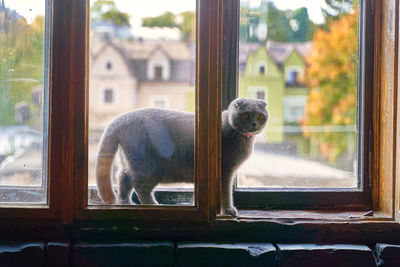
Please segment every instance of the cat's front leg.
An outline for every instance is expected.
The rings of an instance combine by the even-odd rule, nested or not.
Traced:
[[[153,193],[151,192],[141,192],[137,191],[136,193],[141,203],[141,204],[152,205],[157,205],[158,203],[155,199]]]
[[[236,218],[238,213],[237,209],[233,206],[233,175],[223,175],[221,181],[221,213],[224,214],[228,214],[235,218]]]

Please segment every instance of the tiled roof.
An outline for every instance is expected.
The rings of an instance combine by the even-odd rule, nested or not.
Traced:
[[[310,52],[312,47],[312,43],[310,42],[294,43],[290,43],[274,42],[270,41],[266,43],[268,54],[272,57],[275,62],[280,65],[287,59],[292,52],[296,50],[301,56],[306,57],[309,52]]]
[[[141,81],[146,81],[147,79],[146,71],[147,67],[147,60],[157,51],[162,51],[170,59],[171,69],[170,82],[188,82],[192,83],[194,73],[192,63],[193,57],[191,53],[192,48],[187,45],[183,42],[169,41],[154,41],[114,42],[107,40],[106,41],[94,42],[90,45],[90,53],[93,64],[101,54],[107,47],[111,47],[117,51],[122,56],[132,75],[136,77]]]
[[[267,51],[269,56],[273,59],[275,63],[279,66],[285,61],[295,49],[301,56],[306,57],[309,52],[310,52],[312,47],[312,43],[310,42],[295,43],[277,42],[268,41],[266,44]],[[259,43],[251,43],[239,42],[239,70],[243,71],[246,65],[249,53],[254,53],[265,44]]]
[[[157,50],[162,50],[170,59],[175,60],[181,60],[186,61],[190,60],[190,50],[186,43],[182,42],[174,41],[135,41],[133,42],[126,42],[121,44],[121,47],[129,54],[130,58],[136,60],[145,59],[149,59],[153,53]]]

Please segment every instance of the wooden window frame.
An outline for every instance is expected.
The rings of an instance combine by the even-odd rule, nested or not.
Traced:
[[[357,176],[359,180],[356,188],[310,188],[306,189],[302,188],[279,189],[271,188],[238,188],[235,186],[234,196],[235,204],[240,208],[273,209],[352,209],[369,210],[372,208],[371,195],[371,189],[369,181],[370,177],[370,171],[369,156],[371,148],[372,129],[373,99],[372,93],[373,89],[374,57],[367,56],[374,52],[374,15],[372,1],[368,0],[359,2],[360,7],[359,20],[359,63],[360,67],[358,73],[358,114],[362,114],[357,120],[357,129],[360,133],[358,137],[358,170]],[[229,20],[228,24],[232,27],[229,31],[224,31],[224,39],[235,40],[234,44],[228,45],[238,46],[238,40],[239,16],[224,16]],[[237,79],[238,75],[237,68],[231,64],[225,66],[224,72],[231,74],[226,79]],[[238,86],[234,87],[229,85],[224,87],[222,91],[236,89],[236,92],[230,93],[226,105],[236,97]],[[238,2],[225,13],[239,14],[240,5]],[[226,56],[237,57],[239,48],[237,47]],[[371,138],[367,133],[371,133]],[[230,49],[225,46],[224,49]]]
[[[220,50],[216,48],[220,39],[219,28],[214,29],[213,25],[220,25],[220,1],[206,0],[197,1],[197,29],[207,29],[203,31],[197,30],[196,57],[197,68],[196,73],[196,102],[195,125],[195,183],[194,206],[170,206],[166,205],[160,206],[151,205],[123,206],[116,205],[112,207],[103,205],[88,205],[88,174],[87,170],[88,162],[88,129],[87,125],[88,117],[88,82],[87,78],[88,68],[88,39],[82,37],[89,36],[88,20],[89,16],[89,1],[82,0],[77,2],[77,15],[82,21],[78,24],[86,26],[76,28],[76,41],[77,51],[84,51],[83,56],[76,57],[73,64],[76,65],[79,84],[77,84],[74,108],[77,114],[84,114],[84,116],[76,116],[74,122],[75,136],[83,136],[83,138],[75,138],[73,147],[75,153],[74,178],[74,220],[133,220],[142,221],[155,219],[164,221],[168,220],[183,221],[207,221],[209,217],[209,205],[215,205],[209,195],[209,178],[218,176],[218,161],[220,150],[211,149],[215,146],[220,146],[220,138],[215,134],[221,127],[218,123],[221,119],[221,115],[215,116],[220,109],[220,105],[209,106],[209,99],[214,99],[220,102],[221,89],[217,76],[220,63],[219,57]],[[211,144],[206,146],[200,144]]]
[[[196,152],[202,163],[196,169],[197,176],[206,178],[205,183],[198,184],[198,192],[205,192],[204,196],[197,196],[199,205],[195,212],[184,210],[178,211],[157,208],[129,210],[87,208],[87,126],[87,75],[87,46],[88,4],[87,0],[53,0],[51,51],[49,157],[49,196],[50,204],[42,207],[29,206],[16,208],[1,206],[0,211],[0,234],[3,238],[31,240],[84,239],[170,238],[176,240],[213,239],[259,241],[278,242],[372,242],[376,241],[385,242],[400,240],[399,207],[400,185],[400,145],[397,141],[400,136],[400,129],[396,126],[400,124],[399,90],[399,3],[395,0],[368,0],[375,15],[373,95],[373,120],[372,150],[367,154],[371,159],[371,188],[373,215],[330,210],[326,211],[265,211],[261,214],[251,210],[238,220],[217,216],[219,196],[218,178],[220,173],[220,112],[229,102],[232,92],[220,90],[226,86],[236,86],[237,79],[226,79],[231,74],[225,71],[228,65],[237,65],[234,58],[229,58],[221,65],[223,54],[236,49],[229,40],[221,39],[221,22],[223,10],[225,20],[232,14],[225,14],[226,7],[238,2],[227,0],[197,0],[207,4],[199,6],[203,14],[215,12],[205,20],[199,19],[198,23],[209,30],[209,34],[204,32],[197,33],[201,44],[197,48],[198,58],[209,63],[198,63],[197,84],[199,88],[206,88],[201,92],[197,91],[196,106],[206,108],[203,113],[196,112],[198,139],[204,141]],[[224,31],[235,26],[224,24]]]

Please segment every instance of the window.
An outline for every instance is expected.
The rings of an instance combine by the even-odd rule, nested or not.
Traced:
[[[114,101],[114,91],[115,90],[111,89],[108,88],[104,90],[104,103],[113,103]]]
[[[11,1],[6,1],[0,8],[0,78],[1,82],[0,90],[0,206],[13,203],[13,204],[34,206],[48,204],[47,192],[48,184],[48,154],[47,150],[48,140],[48,116],[49,104],[48,100],[49,90],[49,41],[46,37],[49,30],[49,15],[45,1],[33,1],[33,5],[37,8],[35,16],[25,13],[25,7]]]
[[[252,98],[264,100],[268,100],[267,95],[268,97],[268,91],[266,87],[262,86],[252,86],[248,88],[248,93],[247,97],[250,98]]]
[[[299,95],[301,96],[286,96],[284,99],[284,121],[287,123],[295,123],[300,124],[304,116],[304,113],[307,102],[307,96],[303,95]]]
[[[142,44],[145,45],[150,43],[154,44],[148,48],[148,54],[146,59],[147,63],[147,76],[149,80],[168,81],[172,82],[176,81],[176,71],[182,71],[182,76],[185,77],[187,71],[181,69],[183,65],[188,63],[188,59],[194,51],[190,50],[190,46],[194,44],[184,44],[181,39],[173,42],[164,40],[165,37],[161,36],[155,41],[142,39]],[[172,34],[166,31],[162,34]],[[182,53],[176,53],[179,49]]]
[[[180,23],[194,24],[187,29],[186,37],[174,34],[176,30],[166,28],[155,30],[149,26],[139,24],[131,26],[133,30],[123,35],[117,35],[112,39],[104,40],[96,38],[91,39],[89,50],[94,59],[100,57],[113,58],[114,62],[119,62],[118,69],[106,76],[96,73],[98,61],[93,59],[89,68],[91,75],[89,81],[89,140],[88,148],[89,154],[87,187],[89,191],[87,205],[94,206],[104,204],[130,204],[153,205],[157,203],[173,205],[193,206],[193,183],[194,171],[193,166],[194,154],[190,149],[186,150],[188,166],[181,166],[173,172],[181,181],[172,185],[161,181],[175,177],[165,177],[165,169],[172,169],[171,157],[177,157],[174,153],[180,146],[182,136],[179,131],[193,134],[194,124],[194,114],[189,116],[193,119],[185,129],[173,127],[163,118],[166,113],[170,117],[188,116],[186,112],[194,112],[195,99],[194,68],[188,68],[196,64],[195,54],[194,26],[196,14],[196,1],[181,1],[187,9],[186,18]],[[116,131],[122,133],[114,140],[120,140],[113,152],[105,152],[106,142],[102,136],[112,135],[113,127],[125,121],[131,123],[135,128],[129,129],[130,123]],[[91,1],[91,28],[92,34],[102,27],[105,19],[98,18],[96,5],[107,5],[99,1]],[[113,191],[117,192],[118,203],[109,203],[103,193],[105,189],[103,183],[111,183],[108,193],[112,195]],[[166,191],[176,195],[176,191],[184,192],[188,196],[175,203],[164,197]],[[155,7],[159,13],[170,12],[179,15],[182,11],[175,6]],[[145,186],[136,184],[143,180],[157,179],[150,191],[142,190]],[[138,15],[141,3],[132,2],[128,13],[131,17]],[[107,87],[100,93],[97,86],[111,81],[118,90],[118,96],[114,88]],[[167,109],[152,117],[152,112],[143,110],[150,107]],[[114,170],[107,174],[103,175],[99,166],[104,166],[108,163]],[[96,105],[95,101],[102,92],[103,102],[107,105]],[[112,153],[115,162],[110,162],[103,158]],[[123,119],[107,128],[117,117]],[[185,140],[194,146],[194,135],[191,140]],[[180,171],[186,174],[185,179],[180,178]],[[133,120],[139,115],[147,119]],[[105,181],[98,179],[104,176],[109,180]],[[103,203],[98,193],[103,194]],[[136,163],[143,158],[142,164]],[[129,130],[124,134],[123,129]],[[126,165],[128,169],[121,169]],[[141,157],[136,156],[141,152]]]
[[[90,103],[93,81],[86,85],[89,74],[86,67],[90,57],[86,41],[87,6],[85,1],[53,1],[52,6],[47,3],[44,42],[43,84],[36,84],[32,90],[34,94],[17,101],[25,114],[23,101],[29,104],[31,117],[33,111],[42,110],[43,130],[30,131],[31,124],[18,125],[29,127],[16,134],[8,134],[5,147],[2,138],[0,149],[10,149],[12,142],[23,148],[42,139],[43,162],[42,172],[46,172],[47,197],[28,203],[0,203],[1,233],[7,237],[24,236],[53,240],[57,238],[77,240],[93,234],[101,236],[142,237],[154,236],[154,229],[159,236],[200,237],[205,233],[215,236],[238,232],[248,235],[249,239],[260,240],[261,228],[267,239],[276,239],[288,232],[307,235],[310,240],[331,241],[327,236],[341,234],[353,241],[374,240],[381,234],[390,239],[394,229],[398,229],[397,184],[396,165],[399,160],[396,144],[398,112],[396,102],[398,98],[397,79],[398,52],[397,48],[398,16],[393,14],[398,8],[398,1],[360,1],[360,33],[359,50],[358,100],[357,123],[346,125],[346,132],[341,135],[349,143],[350,138],[356,138],[355,148],[349,150],[357,153],[357,175],[357,188],[352,191],[345,187],[316,191],[308,188],[304,180],[300,182],[306,190],[274,188],[250,189],[236,184],[235,203],[243,212],[237,222],[218,216],[218,175],[220,171],[220,110],[236,96],[248,96],[246,89],[252,86],[267,86],[262,79],[259,84],[242,86],[240,72],[236,75],[235,69],[247,55],[235,54],[237,43],[228,41],[222,46],[224,40],[235,40],[240,33],[234,30],[240,9],[235,1],[224,1],[228,8],[222,9],[222,1],[200,0],[197,12],[197,46],[192,48],[198,61],[184,66],[197,66],[195,85],[189,90],[197,99],[188,97],[187,103],[196,102],[191,106],[196,109],[195,172],[194,202],[177,207],[170,205],[149,207],[145,205],[109,207],[95,202],[96,188],[93,178],[93,159],[96,155],[96,131],[102,132],[105,124],[137,103],[148,104],[150,95],[141,96],[139,90],[131,90],[139,83],[146,86],[145,91],[164,96],[159,85],[147,84],[146,68],[141,69],[142,81],[133,79],[126,91],[127,106],[116,107],[113,111],[97,108]],[[273,98],[284,100],[285,94],[297,94],[299,90],[281,89],[283,76],[276,77],[281,83],[269,86],[265,96],[270,101],[271,119],[267,129],[275,133],[266,140],[271,140],[284,131],[287,136],[277,136],[282,140],[303,126],[285,122],[283,106],[275,111]],[[338,220],[333,210],[323,211],[316,221],[315,213],[270,211],[245,210],[254,208],[298,209],[307,208],[347,209]],[[343,130],[337,127],[317,128],[322,125],[309,125],[308,132],[324,135],[334,135]],[[43,189],[37,184],[33,186],[17,187],[17,194],[33,195]],[[370,218],[352,212],[350,208],[371,208],[371,197],[374,213]],[[173,190],[161,188],[157,196],[168,204]],[[282,73],[282,64],[268,69],[268,75]],[[171,196],[178,198],[192,191],[180,188]],[[276,148],[278,140],[267,149],[282,151],[282,146]],[[16,188],[0,185],[3,193]],[[226,34],[232,34],[229,39],[222,38],[221,29]],[[268,24],[268,36],[276,34]],[[170,99],[172,107],[177,96],[173,93]],[[238,93],[233,93],[237,79],[239,83]],[[15,104],[8,109],[15,117]],[[287,142],[283,146],[292,151],[291,143]],[[4,101],[5,91],[1,90],[0,98]],[[268,145],[256,144],[256,153],[259,148]],[[268,49],[279,50],[271,43]],[[296,32],[302,33],[300,22]],[[222,25],[222,14],[217,12],[224,12],[224,25]],[[174,221],[173,227],[164,220]],[[48,139],[42,138],[47,130]],[[21,123],[26,119],[21,114]],[[299,163],[297,158],[290,163]],[[186,84],[179,89],[189,88]],[[36,154],[35,160],[42,158]],[[294,169],[293,164],[286,169]]]
[[[106,65],[106,70],[111,71],[113,69],[113,65],[111,61],[106,61],[105,67]]]
[[[150,100],[150,107],[163,108],[169,108],[170,106],[170,100],[168,96],[152,96]]]
[[[289,74],[288,83],[291,84],[297,84],[298,82],[298,72],[296,71],[290,71]]]
[[[257,91],[257,99],[260,99],[265,100],[266,99],[265,95],[265,91]]]
[[[266,61],[265,63],[264,58],[260,58],[259,62],[258,60],[256,67],[257,66],[258,73],[256,74],[261,75],[265,75],[267,71]],[[256,53],[255,53],[256,57],[260,55]],[[252,64],[248,64],[249,67]],[[251,62],[246,62],[249,63]]]
[[[302,53],[298,53],[297,50],[290,55],[286,61],[285,72],[285,86],[290,88],[291,87],[295,87],[300,89],[303,88],[307,88],[306,81],[305,79],[309,77],[309,73],[305,73],[305,70],[310,68],[306,63],[308,56],[308,52],[312,51],[311,48],[307,48],[307,45],[311,47],[312,45],[312,41],[310,41],[305,45],[301,43],[297,45],[301,48],[306,49]]]
[[[292,7],[285,2],[275,2],[261,1],[256,5],[248,1],[240,1],[240,24],[239,41],[239,65],[248,66],[256,61],[260,73],[264,72],[259,62],[263,60],[268,63],[268,75],[263,81],[259,77],[246,75],[246,69],[239,69],[238,88],[238,95],[258,98],[260,94],[250,91],[262,84],[270,88],[268,95],[270,118],[264,135],[256,139],[255,150],[250,159],[243,164],[238,172],[236,187],[237,203],[243,201],[250,206],[275,206],[269,197],[278,196],[296,195],[298,200],[286,205],[300,205],[304,199],[324,191],[335,192],[358,198],[358,194],[370,195],[367,185],[367,176],[362,167],[367,164],[362,133],[369,130],[368,123],[372,115],[360,109],[368,99],[363,98],[366,89],[361,81],[371,74],[362,71],[358,72],[357,57],[366,51],[358,50],[358,43],[359,7],[357,0],[343,8],[345,12],[335,15],[335,22],[327,23],[322,16],[318,17],[310,11],[302,19],[309,22],[304,24],[299,23],[297,27],[310,23],[316,25],[327,25],[328,30],[312,28],[305,29],[291,28],[289,22],[293,19],[300,20],[293,17],[298,7]],[[260,21],[269,21],[267,41],[255,42],[249,37],[247,24],[252,23],[256,18]],[[305,87],[301,90],[292,90],[290,86],[299,84],[300,71],[305,73]],[[332,76],[331,68],[339,67],[346,63],[347,72]],[[335,65],[333,57],[338,56],[347,58],[341,64]],[[313,205],[326,205],[324,200],[316,198]],[[343,35],[343,23],[352,30]],[[333,45],[332,38],[338,38],[338,46]],[[304,3],[303,9],[309,9],[308,3]],[[253,203],[244,200],[249,199],[251,194]],[[320,50],[322,44],[326,49]],[[336,32],[341,34],[333,36]]]
[[[162,67],[160,66],[156,66],[154,69],[155,76],[155,80],[161,80],[163,76],[162,75]]]

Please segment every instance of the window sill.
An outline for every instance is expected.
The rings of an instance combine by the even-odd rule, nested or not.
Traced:
[[[276,210],[270,211],[240,210],[238,220],[227,216],[218,216],[217,219],[209,222],[201,222],[147,221],[95,221],[91,220],[79,221],[69,224],[61,224],[57,221],[33,220],[1,220],[0,236],[10,239],[34,239],[38,238],[47,239],[71,240],[82,239],[95,240],[112,238],[116,240],[123,239],[131,239],[150,240],[154,239],[189,240],[211,240],[269,242],[343,242],[348,243],[371,242],[392,242],[400,240],[400,224],[380,213],[365,217],[365,212],[355,211],[280,211]]]
[[[344,222],[348,223],[355,222],[353,223],[368,222],[390,222],[394,219],[380,212],[367,211],[331,210],[239,210],[239,216],[234,220],[231,216],[223,215],[217,216],[217,220],[224,221],[252,222],[262,221],[267,222],[274,222],[291,225],[292,224],[305,223],[310,222],[323,224],[327,223]]]

